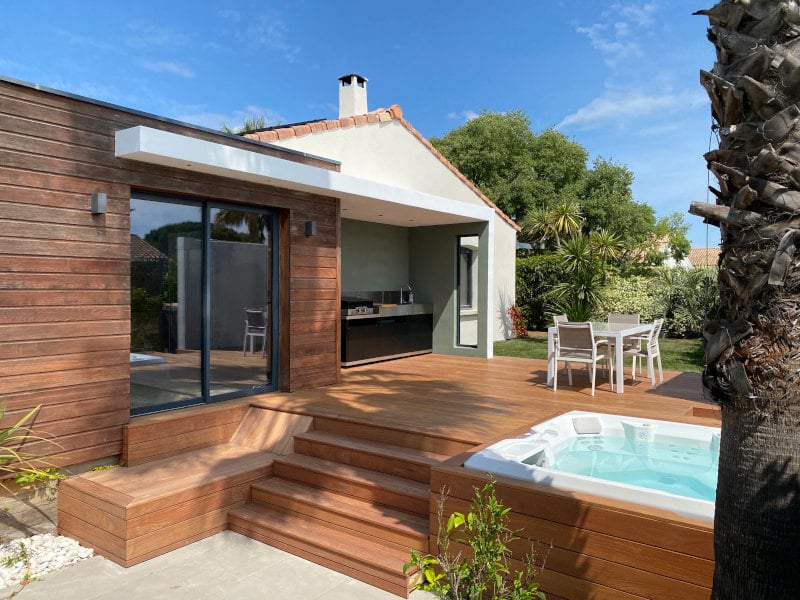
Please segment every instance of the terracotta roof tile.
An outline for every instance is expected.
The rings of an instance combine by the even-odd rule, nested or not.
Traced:
[[[306,124],[304,125],[299,125],[294,128],[295,132],[295,135],[299,136],[311,134],[312,132],[310,125]]]
[[[131,261],[166,261],[170,259],[156,248],[135,234],[130,234],[130,245]]]
[[[371,123],[397,120],[411,133],[441,162],[504,220],[519,232],[520,227],[487,197],[436,149],[407,121],[403,117],[401,106],[394,104],[387,109],[379,108],[364,115],[319,121],[313,121],[276,127],[243,135],[266,142],[348,127],[361,126]]]
[[[692,248],[689,254],[689,260],[693,266],[717,266],[719,262],[720,251],[720,247],[712,247],[710,248]]]
[[[280,140],[295,137],[296,135],[296,130],[294,126],[289,128],[279,129],[277,131],[278,139]]]

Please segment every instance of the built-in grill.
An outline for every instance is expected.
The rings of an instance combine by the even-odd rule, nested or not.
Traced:
[[[354,296],[343,296],[341,299],[341,312],[343,316],[370,314],[374,314],[374,306],[372,300]]]

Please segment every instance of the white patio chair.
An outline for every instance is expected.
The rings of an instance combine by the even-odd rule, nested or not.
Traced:
[[[646,358],[648,362],[648,373],[651,380],[652,388],[656,387],[654,367],[654,359],[657,359],[660,383],[663,383],[663,373],[660,355],[659,336],[664,322],[663,318],[654,320],[653,326],[645,341],[645,348],[632,349],[624,352],[625,356],[632,356],[632,376],[635,381],[636,364],[639,359]]]
[[[248,340],[250,345],[250,353],[254,354],[254,338],[261,338],[262,346],[262,357],[265,357],[266,347],[266,315],[264,309],[249,309],[245,308],[245,329],[243,345],[243,356],[246,356],[246,351]]]
[[[640,321],[640,314],[618,313],[613,312],[608,314],[608,323],[619,323],[624,324],[639,325]],[[623,340],[623,352],[641,349],[642,336],[626,336]],[[612,349],[614,348],[613,340],[611,343]]]
[[[604,358],[608,363],[610,387],[614,390],[613,375],[613,358],[611,354],[602,354],[598,352],[598,347],[604,344],[607,346],[607,339],[595,340],[591,322],[576,323],[572,322],[560,322],[556,323],[557,335],[555,342],[555,372],[553,380],[553,391],[557,390],[558,371],[557,366],[559,360],[566,363],[569,384],[572,385],[571,362],[585,363],[590,370],[592,396],[595,396],[596,367],[598,362]]]

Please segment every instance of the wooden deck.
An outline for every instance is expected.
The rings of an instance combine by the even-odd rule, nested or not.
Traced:
[[[589,380],[585,370],[576,367],[572,386],[567,385],[564,376],[557,392],[546,386],[546,361],[501,357],[489,360],[429,354],[409,358],[343,369],[341,384],[289,394],[279,393],[255,397],[254,404],[275,409],[312,413],[318,416],[353,419],[377,425],[398,427],[407,430],[446,436],[475,445],[495,439],[513,430],[570,410],[586,410],[677,421],[700,422],[691,413],[713,410],[713,406],[703,401],[700,375],[665,371],[665,381],[653,391],[648,378],[632,380],[626,368],[625,394],[611,392],[607,381],[600,376],[595,396],[591,397]]]
[[[437,355],[426,355],[343,370],[342,384],[295,394],[274,394],[256,399],[261,406],[339,419],[355,420],[379,427],[393,427],[412,435],[436,435],[451,439],[454,445],[483,446],[557,414],[576,409],[717,426],[719,422],[717,407],[703,400],[700,375],[665,371],[665,382],[653,390],[648,378],[633,380],[626,368],[625,394],[612,393],[607,381],[601,382],[592,398],[587,371],[576,368],[572,387],[562,383],[556,393],[546,385],[546,361],[500,357],[488,360]],[[552,488],[496,476],[498,497],[512,509],[512,527],[537,544],[540,557],[546,556],[546,567],[539,579],[549,599],[708,599],[713,572],[713,524],[672,513],[579,493],[555,492]],[[486,480],[461,466],[469,454],[467,450],[431,471],[430,550],[434,552],[438,516],[436,502],[442,487],[448,489],[445,517],[453,510],[468,511],[474,488]],[[523,556],[529,548],[525,539],[514,545],[515,556]]]
[[[126,457],[134,467],[84,476],[86,480],[65,482],[65,503],[60,508],[60,528],[125,566],[193,541],[227,526],[403,596],[410,581],[399,572],[411,546],[423,550],[426,537],[437,529],[436,501],[443,485],[450,490],[445,512],[467,509],[474,485],[481,485],[482,476],[461,466],[470,452],[556,414],[575,409],[714,425],[715,408],[702,400],[699,375],[665,372],[665,382],[653,390],[648,379],[633,381],[628,374],[624,395],[611,392],[606,380],[591,397],[587,372],[576,368],[573,386],[562,385],[556,393],[546,386],[546,362],[502,357],[489,360],[431,354],[344,369],[339,385],[291,393],[273,393],[223,403],[135,418],[125,429]],[[497,477],[498,497],[512,509],[512,527],[523,529],[524,537],[542,545],[549,561],[540,579],[548,598],[708,598],[713,568],[713,525],[664,511]],[[246,447],[269,453],[267,469],[244,479],[232,471],[237,461],[228,459],[214,484],[227,496],[199,513],[190,504],[209,494],[197,477],[218,470],[193,456],[229,452],[231,443],[247,456]],[[372,551],[345,556],[341,548],[372,547]],[[248,478],[252,480],[248,500],[236,485]],[[94,523],[80,515],[101,510]],[[167,478],[148,476],[163,471],[172,474]],[[515,556],[524,554],[526,547],[516,546]]]

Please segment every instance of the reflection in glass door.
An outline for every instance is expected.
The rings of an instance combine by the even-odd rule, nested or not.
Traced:
[[[275,389],[276,347],[277,334],[273,308],[277,291],[273,282],[277,260],[274,215],[263,210],[246,210],[199,201],[135,194],[131,201],[131,413],[141,414],[251,394]]]
[[[215,396],[263,391],[270,387],[273,352],[272,327],[272,275],[273,261],[271,215],[261,212],[229,208],[212,208],[210,214],[211,227],[210,262],[210,394]]]
[[[457,236],[457,271],[456,295],[457,299],[456,342],[458,346],[477,347],[478,335],[478,262],[479,238],[476,234],[469,236]]]

